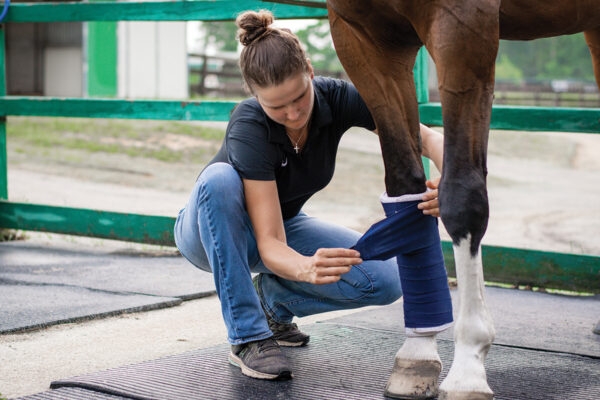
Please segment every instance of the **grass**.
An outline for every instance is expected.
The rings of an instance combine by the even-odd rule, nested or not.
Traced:
[[[7,124],[7,132],[8,142],[15,152],[51,156],[51,152],[63,149],[79,150],[90,153],[100,153],[125,154],[132,157],[143,157],[168,162],[173,162],[204,159],[215,153],[224,136],[224,130],[187,122],[123,120],[117,120],[58,118],[10,118]],[[175,148],[169,145],[166,135],[175,139],[194,138],[199,140],[192,145]]]
[[[0,242],[11,241],[20,240],[24,240],[26,239],[26,235],[22,232],[17,230],[7,229],[0,229]],[[2,398],[0,398],[0,400],[2,400]]]

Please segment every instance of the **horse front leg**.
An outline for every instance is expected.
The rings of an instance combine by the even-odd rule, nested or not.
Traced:
[[[493,399],[493,393],[487,382],[484,360],[495,336],[492,320],[485,303],[483,273],[480,244],[487,226],[489,212],[486,185],[486,154],[494,84],[494,64],[498,46],[499,28],[498,18],[499,0],[473,0],[458,2],[448,0],[435,12],[426,45],[437,65],[444,126],[444,165],[439,193],[441,218],[453,241],[459,297],[458,314],[454,330],[455,348],[454,359],[448,375],[440,386],[440,399]]]
[[[411,224],[410,229],[431,232],[429,239],[434,257],[424,256],[422,251],[423,243],[398,256],[398,262],[404,298],[407,338],[395,357],[393,369],[385,389],[386,396],[408,399],[424,399],[437,395],[439,375],[442,367],[437,350],[436,334],[447,327],[452,318],[451,304],[435,218],[423,215],[416,205],[415,199],[426,191],[425,178],[421,158],[421,145],[417,98],[412,71],[416,55],[421,45],[419,38],[403,37],[403,42],[380,40],[388,31],[379,23],[352,24],[341,17],[330,7],[329,14],[332,35],[338,55],[345,69],[368,106],[376,123],[382,151],[385,169],[386,195],[381,198],[386,214],[395,213],[395,206],[404,210],[408,207],[419,223]],[[429,320],[422,311],[424,298],[431,304],[443,303],[442,318]],[[423,292],[423,281],[432,281],[431,276],[438,280]],[[337,10],[344,8],[346,2],[334,2]],[[409,238],[415,232],[406,232]],[[356,20],[363,21],[360,15]]]

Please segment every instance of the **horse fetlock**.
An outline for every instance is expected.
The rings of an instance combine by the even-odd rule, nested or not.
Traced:
[[[473,315],[466,321],[460,318],[455,325],[455,333],[454,335],[457,348],[460,346],[471,349],[478,349],[475,351],[480,352],[485,349],[485,354],[495,339],[495,329],[491,318],[486,311],[478,315]]]
[[[394,367],[386,386],[385,395],[390,397],[404,399],[427,399],[436,396],[438,391],[438,381],[442,368],[442,364],[437,350],[437,346],[435,336],[428,336],[424,337],[408,337],[400,349],[395,356]]]

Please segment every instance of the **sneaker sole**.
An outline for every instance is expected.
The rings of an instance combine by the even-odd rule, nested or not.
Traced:
[[[235,366],[241,369],[242,374],[254,378],[258,379],[271,380],[284,380],[291,379],[294,375],[289,371],[283,372],[279,374],[270,374],[254,370],[246,366],[239,357],[232,353],[230,353],[228,358],[230,363]]]
[[[287,347],[297,347],[306,346],[304,345],[308,344],[309,340],[307,339],[306,341],[300,342],[291,342],[283,340],[276,340],[276,341],[280,346]]]

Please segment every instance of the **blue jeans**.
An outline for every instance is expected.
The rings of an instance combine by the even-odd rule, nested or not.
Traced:
[[[287,280],[277,276],[265,267],[260,258],[251,222],[246,209],[242,180],[233,167],[224,163],[217,163],[209,166],[203,171],[195,185],[186,207],[180,211],[175,224],[175,242],[181,254],[197,267],[213,273],[217,294],[221,302],[223,316],[228,332],[228,340],[232,345],[272,337],[261,303],[274,320],[283,323],[291,322],[294,316],[300,317],[329,311],[356,308],[368,305],[382,305],[391,303],[402,296],[398,267],[394,259],[383,261],[367,261],[355,266],[336,283],[321,285]],[[352,230],[310,217],[302,212],[296,216],[284,221],[287,243],[292,249],[305,256],[311,256],[320,248],[348,248],[356,243],[361,234]],[[252,283],[251,272],[264,273],[258,294]]]

